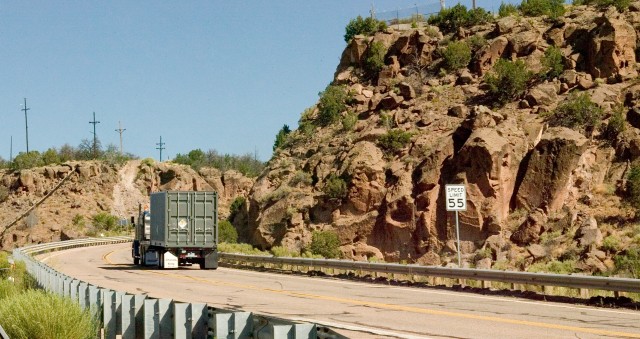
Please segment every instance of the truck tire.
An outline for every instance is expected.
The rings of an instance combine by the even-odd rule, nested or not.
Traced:
[[[158,268],[160,269],[164,269],[164,253],[161,253],[161,251],[158,251]]]
[[[135,265],[139,266],[140,264],[140,258],[134,258],[134,265]]]
[[[203,258],[199,260],[199,265],[200,269],[206,269],[205,264],[205,259]]]

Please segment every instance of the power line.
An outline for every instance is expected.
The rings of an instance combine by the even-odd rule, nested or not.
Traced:
[[[166,149],[163,146],[167,143],[163,143],[162,140],[162,136],[160,136],[160,142],[155,144],[160,146],[155,148],[158,149],[160,153],[160,162],[162,162],[162,150]]]
[[[31,109],[27,107],[26,98],[24,98],[24,108],[20,110],[24,111],[25,115],[25,123],[26,141],[26,152],[29,153],[28,133],[28,126],[27,111]]]
[[[120,138],[120,153],[121,155],[123,154],[123,150],[122,133],[127,130],[126,129],[122,129],[121,127],[121,123],[120,120],[118,126],[120,127],[114,131],[119,132]]]
[[[100,123],[100,121],[96,121],[95,114],[95,112],[93,112],[93,121],[91,121],[88,123],[93,124],[93,136],[94,134],[93,146],[94,158],[97,158],[97,139],[96,128],[96,124]]]

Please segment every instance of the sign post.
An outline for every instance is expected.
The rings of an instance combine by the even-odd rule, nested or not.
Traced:
[[[460,241],[459,228],[458,211],[466,211],[466,188],[464,185],[456,184],[445,184],[446,208],[447,211],[455,211],[456,231],[457,241],[457,245],[458,267],[461,267]]]

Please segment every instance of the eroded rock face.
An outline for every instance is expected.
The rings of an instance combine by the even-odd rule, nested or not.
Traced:
[[[623,20],[604,16],[600,21],[597,27],[590,32],[592,37],[589,43],[589,51],[587,55],[587,66],[591,75],[596,78],[606,78],[617,75],[622,76],[634,75],[637,74],[635,67],[635,52],[637,35],[635,29],[630,24]]]
[[[562,127],[554,127],[548,129],[543,135],[541,140],[528,157],[525,174],[516,194],[516,208],[524,208],[528,210],[533,210],[537,208],[542,208],[548,211],[555,211],[562,207],[563,202],[568,190],[568,184],[573,171],[577,166],[581,156],[588,146],[588,139],[578,132]]]

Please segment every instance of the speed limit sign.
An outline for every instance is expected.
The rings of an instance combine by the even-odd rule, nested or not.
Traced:
[[[464,185],[445,184],[446,202],[446,211],[466,211],[466,189]]]

